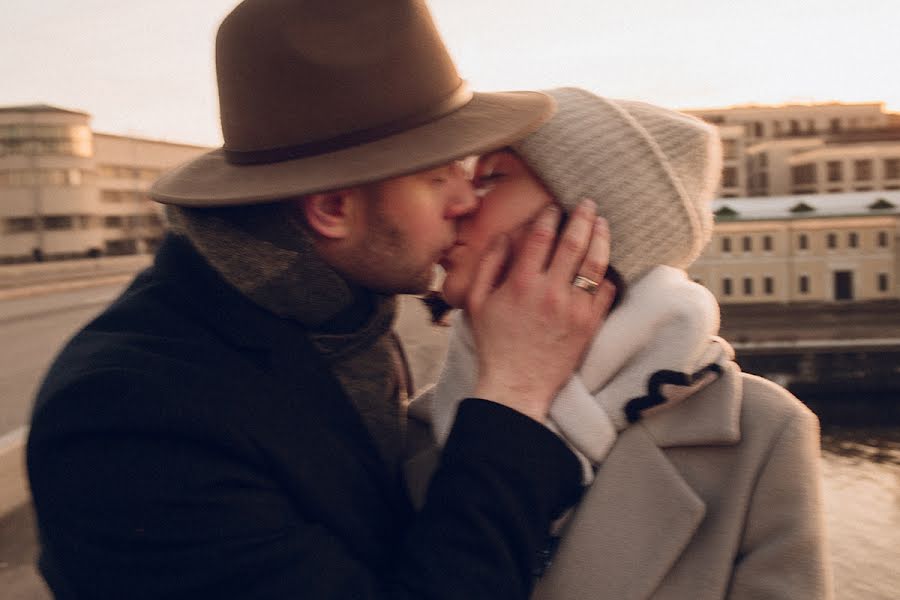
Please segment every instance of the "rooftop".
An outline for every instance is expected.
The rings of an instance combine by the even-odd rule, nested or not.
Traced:
[[[52,112],[90,116],[89,113],[81,111],[67,109],[45,104],[32,104],[28,105],[10,106],[0,107],[0,113],[22,112],[23,113],[45,113]]]
[[[890,215],[900,215],[900,190],[857,192],[838,194],[812,194],[766,197],[719,198],[713,201],[712,206],[717,222],[773,220],[791,220],[834,217]]]

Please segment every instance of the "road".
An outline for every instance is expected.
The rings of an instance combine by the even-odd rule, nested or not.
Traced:
[[[41,378],[61,346],[69,337],[120,293],[126,283],[116,283],[30,297],[0,300],[0,437],[23,426],[28,422],[33,398]]]

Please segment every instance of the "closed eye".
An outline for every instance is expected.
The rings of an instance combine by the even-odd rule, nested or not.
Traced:
[[[475,195],[478,197],[482,197],[488,193],[501,178],[505,177],[505,173],[495,172],[491,172],[491,173],[476,177],[474,181]]]

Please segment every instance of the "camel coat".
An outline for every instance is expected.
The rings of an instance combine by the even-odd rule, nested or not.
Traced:
[[[557,553],[533,595],[537,599],[614,598],[618,600],[657,599],[815,599],[831,597],[830,575],[825,550],[817,420],[813,414],[784,389],[758,377],[742,374],[735,363],[730,363],[721,379],[669,411],[662,411],[623,431],[567,525]]]
[[[818,419],[785,389],[756,376],[741,373],[737,364],[729,361],[720,379],[668,410],[651,415],[622,432],[566,524],[551,563],[537,583],[534,600],[593,599],[637,600],[774,599],[806,600],[832,597],[830,571],[826,556],[819,455]]]

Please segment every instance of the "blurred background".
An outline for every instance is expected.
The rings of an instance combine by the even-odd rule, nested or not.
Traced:
[[[823,426],[822,466],[838,598],[853,600],[895,598],[900,585],[900,357],[900,88],[895,83],[900,67],[900,14],[891,0],[801,2],[794,0],[738,2],[636,0],[632,2],[497,0],[430,0],[430,8],[461,73],[476,90],[539,89],[574,84],[608,96],[639,99],[688,112],[720,127],[725,155],[713,241],[689,273],[716,295],[722,307],[722,334],[734,345],[743,368],[786,386],[818,414]],[[173,166],[221,144],[212,53],[216,25],[238,3],[233,0],[133,3],[0,0],[0,304],[0,597],[44,600],[48,595],[33,568],[36,547],[22,453],[34,390],[61,343],[119,293],[136,272],[148,265],[166,227],[162,211],[145,196],[151,181]],[[397,327],[407,344],[419,386],[433,380],[443,355],[446,329],[431,326],[417,299],[404,298]]]

